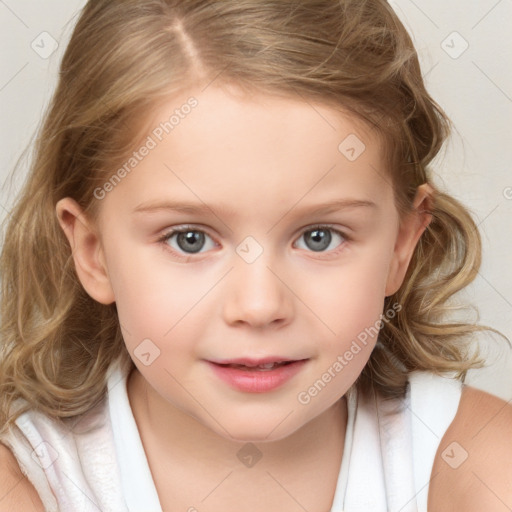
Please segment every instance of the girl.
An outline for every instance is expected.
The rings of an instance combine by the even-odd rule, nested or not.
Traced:
[[[469,349],[470,335],[483,328],[447,319],[451,297],[474,279],[481,259],[478,230],[463,206],[431,183],[428,166],[447,136],[448,120],[425,90],[412,41],[387,3],[380,0],[231,1],[95,0],[85,6],[63,59],[59,83],[40,137],[32,171],[8,222],[2,253],[2,346],[1,377],[2,449],[0,510],[37,511],[316,511],[511,510],[512,408],[502,400],[462,384],[466,371],[481,362]]]

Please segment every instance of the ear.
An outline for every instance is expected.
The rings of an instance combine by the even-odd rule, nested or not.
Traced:
[[[56,203],[56,212],[59,223],[65,234],[70,244],[77,274],[85,290],[94,300],[105,305],[113,303],[115,299],[111,286],[104,257],[102,244],[95,228],[85,215],[78,203],[67,196]]]
[[[433,198],[434,190],[429,184],[425,183],[418,187],[414,201],[412,211],[403,218],[400,226],[388,275],[385,293],[386,297],[392,295],[399,289],[403,282],[411,259],[418,241],[432,219],[431,211],[433,204]]]

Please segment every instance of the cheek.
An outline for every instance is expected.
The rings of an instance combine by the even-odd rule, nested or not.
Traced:
[[[116,300],[117,310],[126,347],[137,365],[138,346],[147,338],[157,347],[159,355],[154,367],[164,366],[172,369],[193,358],[201,349],[200,342],[206,337],[213,321],[213,310],[216,303],[215,296],[218,291],[214,285],[219,281],[223,273],[222,269],[170,263],[164,250],[153,247],[141,249],[134,248],[130,251],[119,253],[112,263],[114,270],[110,277]]]
[[[325,319],[325,324],[338,334],[344,333],[351,336],[368,326],[369,321],[372,325],[382,312],[385,296],[386,283],[392,255],[390,248],[380,244],[375,244],[374,250],[361,251],[353,254],[337,267],[322,273],[316,272],[314,279],[316,283],[315,287],[303,288],[303,296],[309,297],[312,309]]]
[[[324,277],[318,288],[321,292],[315,294],[311,302],[317,302],[315,311],[322,320],[320,323],[323,343],[319,351],[323,360],[322,368],[336,375],[343,375],[343,379],[333,379],[337,384],[330,389],[333,396],[344,393],[351,383],[355,381],[363,369],[369,358],[377,340],[381,328],[387,276],[393,252],[391,244],[384,239],[382,243],[375,243],[371,250],[362,251],[347,264],[343,265]]]
[[[191,273],[186,274],[193,279],[187,279],[179,269],[170,270],[170,267],[160,264],[159,250],[154,248],[144,250],[133,248],[124,251],[118,250],[109,263],[109,278],[114,292],[117,310],[125,339],[129,348],[145,338],[156,339],[165,339],[164,335],[184,316],[192,301],[197,302],[201,292]]]

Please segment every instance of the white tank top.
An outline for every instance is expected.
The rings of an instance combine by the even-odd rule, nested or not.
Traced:
[[[80,418],[56,421],[31,410],[17,418],[16,427],[0,439],[14,454],[23,473],[27,475],[39,494],[47,512],[162,512],[157,493],[128,398],[126,383],[129,367],[122,368],[117,362],[111,366],[108,377],[108,392],[104,400]],[[353,387],[347,394],[348,419],[344,450],[331,512],[426,512],[430,477],[435,455],[442,437],[454,418],[460,401],[462,383],[454,378],[442,377],[426,372],[413,372],[410,376],[406,396],[403,400],[370,399],[362,396]],[[189,506],[201,511],[200,502]]]

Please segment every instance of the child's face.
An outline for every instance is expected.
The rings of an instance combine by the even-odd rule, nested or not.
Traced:
[[[260,95],[250,98],[234,95],[212,85],[203,92],[193,91],[185,96],[171,99],[165,109],[159,110],[148,134],[157,146],[143,138],[149,149],[139,163],[101,200],[99,261],[105,263],[105,274],[78,272],[86,290],[104,304],[115,300],[125,342],[136,365],[162,404],[180,409],[220,435],[241,440],[272,440],[287,436],[332,406],[352,385],[364,367],[373,348],[385,297],[398,289],[421,228],[417,222],[400,225],[389,177],[384,169],[378,139],[358,123],[328,107],[296,100]],[[283,370],[223,370],[211,363],[242,358],[268,358],[307,361],[291,366],[295,373],[282,381]],[[184,104],[192,94],[198,102],[167,134],[158,126]],[[205,212],[165,209],[143,210],[147,205],[192,204]],[[157,241],[173,228],[189,231],[188,237],[175,235],[165,241]],[[313,212],[328,203],[340,201],[343,207],[320,213]],[[328,224],[332,229],[313,230],[318,225]]]

